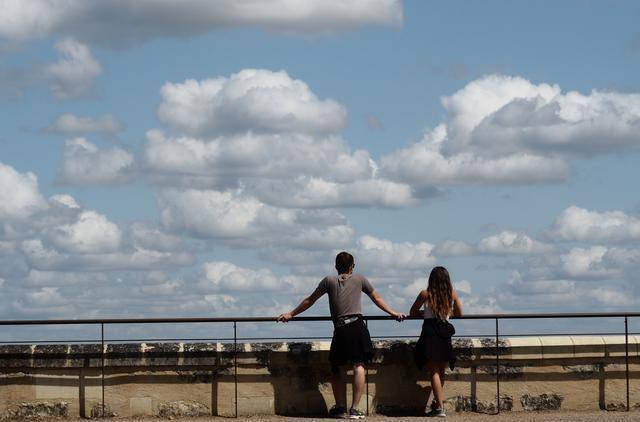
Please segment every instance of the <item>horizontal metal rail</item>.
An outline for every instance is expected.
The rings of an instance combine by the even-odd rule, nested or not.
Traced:
[[[277,317],[198,317],[194,318],[113,318],[91,319],[55,319],[33,320],[0,320],[0,326],[25,325],[78,325],[101,324],[144,324],[167,323],[226,323],[241,322],[245,323],[256,322],[277,322]],[[609,313],[542,313],[538,314],[528,313],[498,314],[469,314],[458,317],[452,319],[467,320],[523,319],[545,319],[556,318],[560,319],[583,318],[611,318],[640,317],[640,312],[613,312]],[[304,317],[295,317],[290,321],[332,321],[330,316],[306,316]],[[389,320],[394,320],[392,316],[382,315],[363,316],[364,320],[372,321]],[[408,316],[406,320],[422,320],[423,316]]]

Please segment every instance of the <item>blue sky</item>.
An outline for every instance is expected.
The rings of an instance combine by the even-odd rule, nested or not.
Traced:
[[[123,316],[270,315],[289,309],[331,269],[337,250],[352,250],[359,266],[394,307],[406,311],[434,264],[447,265],[470,312],[635,310],[640,289],[634,276],[640,267],[640,199],[636,193],[640,120],[640,7],[634,2],[542,1],[531,4],[508,2],[357,1],[345,6],[336,1],[192,2],[183,7],[151,1],[133,11],[125,2],[65,3],[5,1],[0,3],[0,205],[0,318]]]

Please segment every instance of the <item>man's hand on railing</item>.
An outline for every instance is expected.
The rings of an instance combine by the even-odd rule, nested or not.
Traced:
[[[285,323],[291,320],[293,317],[292,313],[288,312],[282,314],[277,317],[277,322],[281,322]]]
[[[401,322],[406,318],[406,315],[402,313],[392,312],[391,315],[396,321]]]

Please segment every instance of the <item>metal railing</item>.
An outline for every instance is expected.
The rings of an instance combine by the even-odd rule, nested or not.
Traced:
[[[199,318],[123,318],[77,319],[23,320],[0,320],[0,326],[10,326],[93,325],[100,326],[101,364],[101,395],[102,413],[104,417],[105,401],[105,325],[132,324],[167,324],[172,323],[185,324],[202,323],[233,324],[233,337],[218,340],[233,341],[233,351],[235,412],[234,416],[238,418],[238,341],[273,339],[288,339],[295,340],[316,338],[320,337],[238,337],[237,328],[239,323],[252,323],[277,322],[277,317],[236,317],[212,318],[203,317]],[[625,335],[626,412],[630,411],[629,335],[634,333],[629,332],[629,318],[640,317],[640,312],[610,312],[608,313],[555,313],[533,314],[524,313],[502,314],[472,314],[452,318],[459,320],[493,320],[495,324],[496,412],[500,413],[500,320],[547,319],[599,319],[624,318],[624,331],[618,332],[596,333],[581,333],[585,335]],[[293,318],[291,322],[332,321],[329,316],[306,316]],[[370,321],[394,321],[393,317],[377,315],[373,316],[362,316],[366,324]],[[372,336],[372,339],[389,338],[413,338],[417,336]],[[550,335],[540,333],[514,334],[501,334],[512,336]],[[367,406],[367,414],[369,413],[368,376],[367,372],[366,388]],[[188,339],[160,339],[164,341],[191,340],[208,340],[206,339]],[[406,317],[407,320],[421,320],[422,317]],[[576,335],[576,333],[554,333],[553,335]],[[0,344],[16,344],[24,342],[12,341],[14,342],[0,342]],[[35,341],[30,343],[48,343]],[[139,341],[145,339],[135,339]]]

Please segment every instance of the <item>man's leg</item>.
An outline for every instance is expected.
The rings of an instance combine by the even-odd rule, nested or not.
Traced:
[[[335,402],[337,406],[343,406],[346,410],[346,386],[341,377],[339,368],[332,368],[332,372],[330,380],[334,397]]]
[[[365,389],[365,369],[363,363],[355,363],[353,366],[354,375],[353,376],[353,395],[352,408],[357,408]]]

